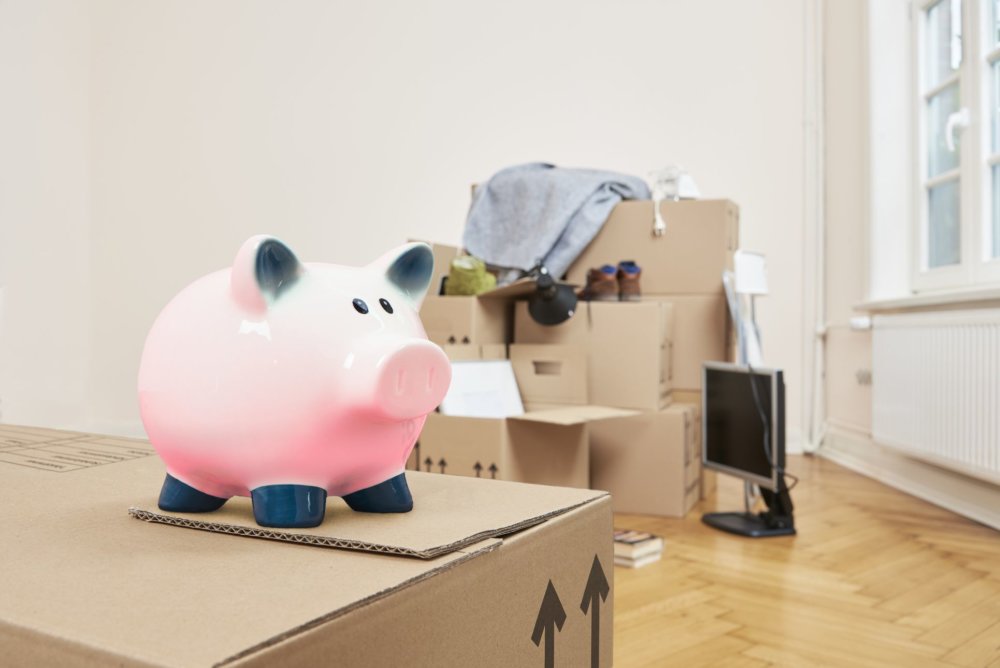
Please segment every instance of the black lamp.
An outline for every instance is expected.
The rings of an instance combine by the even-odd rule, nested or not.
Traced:
[[[569,319],[574,314],[578,301],[575,291],[570,285],[558,284],[543,265],[539,265],[532,273],[536,274],[536,291],[528,298],[528,311],[532,318],[539,324],[548,326],[557,325]]]

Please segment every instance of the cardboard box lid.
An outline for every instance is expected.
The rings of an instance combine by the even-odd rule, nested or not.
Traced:
[[[277,540],[254,540],[208,531],[189,531],[130,519],[129,505],[149,506],[165,475],[162,464],[144,441],[0,425],[0,505],[3,509],[4,549],[0,551],[0,637],[4,637],[5,657],[17,663],[17,638],[34,643],[64,643],[81,657],[177,666],[222,664],[236,660],[498,548],[502,536],[595,501],[605,494],[600,492],[408,472],[416,503],[413,513],[397,515],[361,515],[332,502],[323,528],[266,536]],[[200,515],[198,522],[253,526],[249,506],[233,503],[224,515]],[[325,543],[351,549],[322,549],[308,545]],[[425,558],[401,558],[398,553]]]
[[[593,421],[635,415],[638,411],[602,406],[583,405],[581,406],[567,406],[540,410],[530,411],[520,416],[506,418],[512,421],[535,422],[568,426],[582,424]]]

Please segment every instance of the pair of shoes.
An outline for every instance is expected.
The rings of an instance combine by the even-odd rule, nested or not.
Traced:
[[[641,274],[641,268],[632,260],[622,260],[617,267],[607,264],[599,268],[591,268],[587,275],[587,283],[579,297],[586,301],[641,301],[641,291],[639,282]]]

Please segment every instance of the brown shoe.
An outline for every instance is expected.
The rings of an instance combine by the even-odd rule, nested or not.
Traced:
[[[619,263],[617,271],[617,278],[619,289],[620,301],[641,301],[640,279],[641,275],[641,268],[634,261],[624,260]]]
[[[610,265],[605,265],[600,268],[592,268],[588,271],[586,286],[580,294],[580,298],[586,301],[619,301],[619,286],[616,268]]]

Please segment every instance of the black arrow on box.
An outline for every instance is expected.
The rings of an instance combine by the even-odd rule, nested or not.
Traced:
[[[447,465],[447,464],[446,460],[442,457],[438,463],[439,468],[440,466],[440,471],[442,474],[445,473],[445,469]]]
[[[478,461],[474,464],[473,468],[475,472],[477,478],[481,476],[481,472],[483,468],[483,467]]]
[[[538,614],[531,639],[536,646],[540,644],[543,634],[545,638],[545,668],[554,668],[554,644],[556,628],[561,631],[566,619],[566,614],[553,585],[549,579]]]
[[[427,457],[424,461],[424,463],[426,467],[426,472],[430,472],[433,464],[433,460],[429,457]]]
[[[610,588],[601,564],[596,554],[595,555],[585,589],[580,608],[586,616],[590,608],[592,632],[591,643],[591,668],[597,668],[600,663],[599,643],[600,639],[600,601],[606,601]]]
[[[488,470],[489,470],[492,479],[495,479],[498,471],[498,469],[495,463],[491,463],[491,464]]]

